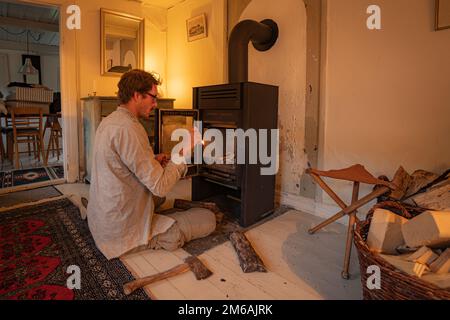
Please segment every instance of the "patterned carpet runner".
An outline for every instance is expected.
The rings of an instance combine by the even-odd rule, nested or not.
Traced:
[[[56,166],[52,167],[48,167],[25,169],[21,170],[17,170],[5,172],[0,172],[0,188],[6,188],[15,186],[19,186],[28,184],[41,182],[64,178],[64,171],[63,166]]]
[[[73,300],[106,300],[115,299],[146,300],[150,299],[141,288],[127,297],[123,292],[122,287],[124,283],[134,279],[119,259],[107,260],[96,247],[88,228],[87,221],[81,219],[78,208],[67,199],[63,199],[39,205],[0,213],[0,299]]]

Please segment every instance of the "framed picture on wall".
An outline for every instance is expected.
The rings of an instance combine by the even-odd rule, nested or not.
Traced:
[[[435,8],[436,13],[435,28],[435,30],[440,30],[449,29],[450,27],[450,0],[435,0],[436,2]]]
[[[207,37],[207,31],[206,18],[205,14],[201,14],[201,15],[191,18],[186,21],[187,31],[187,35],[188,41],[192,41]]]

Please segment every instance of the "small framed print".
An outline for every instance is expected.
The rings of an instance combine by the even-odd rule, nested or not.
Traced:
[[[450,0],[436,0],[436,15],[435,26],[435,30],[440,30],[449,29],[450,27]]]
[[[206,18],[205,14],[201,14],[201,15],[191,18],[186,21],[187,31],[187,35],[188,41],[192,41],[207,37],[207,31]]]

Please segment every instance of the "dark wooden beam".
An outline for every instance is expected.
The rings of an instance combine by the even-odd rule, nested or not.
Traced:
[[[20,27],[26,29],[35,29],[43,31],[59,32],[59,27],[58,23],[47,23],[30,20],[21,19],[8,17],[1,17],[0,21],[0,25],[7,26],[13,26]]]
[[[43,54],[54,55],[58,55],[59,53],[59,47],[57,46],[53,46],[41,44],[34,44],[30,43],[29,48],[30,54],[36,53]],[[0,40],[0,47],[3,49],[21,51],[25,52],[26,50],[26,44],[21,42],[10,41],[4,40]]]

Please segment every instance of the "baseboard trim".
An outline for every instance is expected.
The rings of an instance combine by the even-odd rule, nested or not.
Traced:
[[[9,207],[1,207],[0,209],[0,213],[6,212],[9,211],[16,209],[23,208],[36,205],[44,204],[48,202],[52,202],[58,200],[64,199],[68,197],[66,195],[62,195],[60,196],[59,196],[43,199],[35,201],[17,204]]]
[[[66,183],[65,179],[61,178],[62,179],[58,179],[50,180],[34,183],[10,187],[0,189],[0,195],[6,194],[14,192],[29,190],[38,188],[43,187],[62,184]]]
[[[327,219],[331,217],[340,211],[340,207],[333,205],[321,203],[317,202],[313,199],[291,194],[286,192],[277,192],[277,195],[280,200],[280,204],[291,207],[296,210],[311,214],[322,218]],[[344,225],[348,225],[348,220],[344,217],[336,221],[339,223]]]

